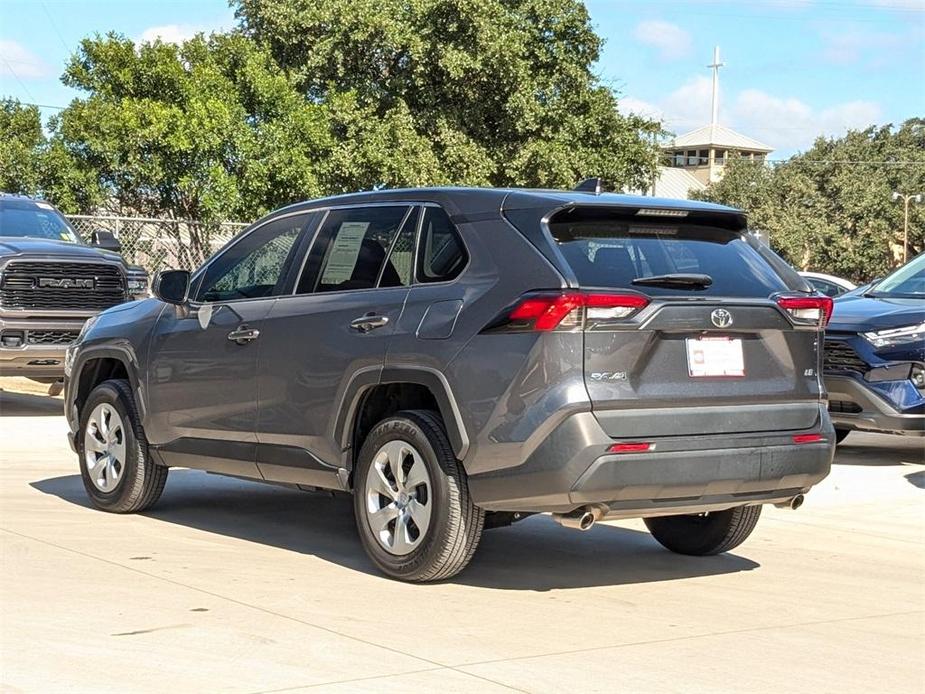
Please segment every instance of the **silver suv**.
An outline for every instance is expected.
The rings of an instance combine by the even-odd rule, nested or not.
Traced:
[[[355,194],[291,205],[253,224],[196,272],[168,271],[154,279],[155,299],[112,308],[91,322],[67,357],[66,411],[86,490],[95,506],[113,512],[141,511],[157,501],[172,466],[353,494],[358,531],[370,559],[387,575],[410,581],[450,578],[469,563],[483,530],[546,511],[570,528],[586,529],[599,519],[642,517],[657,540],[672,551],[701,556],[731,550],[749,536],[765,503],[799,506],[805,493],[828,473],[835,445],[820,374],[820,341],[832,304],[747,233],[745,216],[735,209],[695,202],[577,192],[480,189],[417,189]]]

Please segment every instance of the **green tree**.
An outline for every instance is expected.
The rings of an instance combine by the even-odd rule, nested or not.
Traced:
[[[0,191],[33,195],[40,191],[41,173],[41,162],[46,146],[46,139],[42,129],[41,116],[37,107],[24,105],[14,99],[2,99],[0,103]]]
[[[892,198],[892,191],[913,192],[925,191],[925,119],[914,118],[897,127],[886,125],[851,131],[841,138],[818,138],[811,149],[773,168],[745,160],[734,160],[728,165],[722,180],[710,186],[699,196],[704,199],[740,207],[748,212],[751,226],[768,232],[773,247],[799,268],[827,272],[862,281],[884,274],[901,262],[903,254],[903,209]],[[914,205],[910,212],[908,256],[925,249],[925,210]]]
[[[434,184],[570,186],[585,176],[600,175],[613,187],[644,187],[652,177],[658,157],[652,139],[661,129],[658,123],[619,113],[614,93],[600,83],[593,71],[602,42],[592,29],[585,5],[577,0],[233,0],[244,32],[266,46],[311,101],[336,104],[334,126],[344,147],[336,188],[346,190],[381,184],[392,186]]]
[[[266,52],[240,34],[199,36],[179,46],[157,42],[140,44],[112,34],[83,40],[64,73],[63,83],[87,93],[88,97],[74,100],[52,123],[54,152],[76,162],[76,168],[93,176],[109,204],[132,214],[202,221],[183,241],[192,264],[210,254],[209,234],[215,223],[229,219],[250,219],[284,203],[317,195],[328,189],[325,163],[333,146],[324,107],[305,100]]]

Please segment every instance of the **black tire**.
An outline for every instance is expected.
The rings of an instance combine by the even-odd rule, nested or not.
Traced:
[[[432,412],[423,410],[408,410],[383,420],[372,429],[362,446],[353,476],[355,517],[359,535],[365,551],[379,569],[388,576],[405,581],[422,582],[443,580],[454,576],[466,567],[476,550],[483,529],[485,513],[471,502],[465,471],[456,459],[439,416]],[[400,556],[390,553],[381,543],[370,524],[367,509],[367,476],[376,454],[387,442],[399,440],[410,444],[417,450],[429,476],[431,491],[430,521],[420,543],[409,553]]]
[[[142,511],[153,505],[160,497],[165,485],[169,470],[152,462],[147,451],[147,443],[139,418],[129,383],[125,380],[113,379],[98,385],[90,394],[81,411],[79,429],[76,437],[82,481],[91,501],[96,508],[115,513],[130,513]],[[122,418],[125,448],[125,459],[120,476],[113,489],[104,492],[94,484],[89,473],[84,447],[84,441],[90,415],[99,404],[110,404]]]
[[[835,427],[835,439],[837,445],[844,441],[851,431],[850,429]]]
[[[644,519],[645,524],[658,542],[671,551],[682,554],[697,556],[713,555],[726,552],[738,546],[749,536],[756,526],[762,506],[741,507],[705,514],[656,517]]]

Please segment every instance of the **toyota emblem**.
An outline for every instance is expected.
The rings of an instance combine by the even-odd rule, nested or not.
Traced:
[[[715,310],[711,314],[711,320],[714,325],[719,328],[726,328],[733,324],[733,317],[731,313],[725,309],[720,308]]]

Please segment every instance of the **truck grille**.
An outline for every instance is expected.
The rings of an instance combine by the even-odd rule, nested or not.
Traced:
[[[862,407],[852,401],[844,401],[835,400],[829,401],[828,408],[829,412],[854,414],[862,412]]]
[[[26,333],[26,343],[33,345],[67,345],[75,341],[79,333],[79,330],[28,330]]]
[[[69,310],[95,312],[122,303],[125,299],[125,285],[122,272],[117,266],[98,263],[42,262],[12,261],[4,267],[0,287],[0,307],[7,309]]]
[[[825,340],[824,345],[824,371],[850,371],[863,374],[869,370],[869,365],[856,353],[854,349],[847,344],[843,342],[835,340]]]

